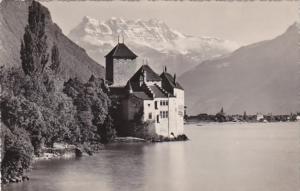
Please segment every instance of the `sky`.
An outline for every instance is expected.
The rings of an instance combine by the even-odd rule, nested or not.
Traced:
[[[65,2],[54,1],[50,2],[42,2],[50,11],[53,19],[62,29],[65,34],[69,33],[71,29],[78,25],[84,16],[88,16],[102,20],[106,20],[112,17],[121,17],[125,19],[144,19],[148,20],[153,18],[163,20],[168,26],[185,34],[197,36],[201,36],[214,37],[234,41],[241,45],[245,45],[273,38],[281,34],[299,18],[299,2],[294,1],[266,2],[261,2],[257,1],[253,2],[173,2],[160,1],[152,2],[147,1],[139,2],[119,2],[121,1],[105,2],[88,1],[80,2]]]

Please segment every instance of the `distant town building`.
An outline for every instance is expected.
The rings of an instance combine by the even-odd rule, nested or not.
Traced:
[[[137,55],[132,52],[124,43],[118,43],[106,56],[106,80],[108,83],[111,91],[111,95],[118,98],[121,103],[121,113],[123,120],[129,121],[136,120],[136,116],[142,116],[142,121],[150,121],[154,124],[150,127],[149,131],[155,134],[167,137],[183,134],[184,114],[184,90],[180,84],[176,80],[176,75],[173,76],[167,72],[167,68],[159,75],[153,71],[148,64],[144,64],[139,68],[137,68]]]
[[[260,122],[264,121],[264,115],[259,113],[257,113],[256,118],[257,121],[262,121]]]

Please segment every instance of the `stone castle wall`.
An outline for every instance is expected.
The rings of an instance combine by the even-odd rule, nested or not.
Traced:
[[[117,87],[125,86],[127,82],[134,74],[137,70],[137,62],[134,58],[133,60],[129,59],[114,59],[113,62],[113,86],[119,86]]]

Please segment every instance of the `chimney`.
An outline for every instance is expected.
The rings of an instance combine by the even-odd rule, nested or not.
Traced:
[[[145,70],[143,72],[144,82],[146,82],[147,78],[147,74]]]
[[[132,87],[130,81],[128,83],[128,93],[131,94],[133,93]]]
[[[145,80],[143,79],[145,79],[144,75],[144,71],[142,68],[141,73],[142,73],[139,78],[139,82],[140,88],[142,86]]]
[[[174,83],[176,86],[176,74],[174,74],[173,80],[174,78]]]

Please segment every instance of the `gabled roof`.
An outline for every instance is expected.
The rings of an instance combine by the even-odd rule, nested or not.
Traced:
[[[162,80],[161,77],[150,68],[149,65],[142,65],[140,69],[131,77],[130,81],[133,83],[139,83],[140,76],[145,74],[143,73],[146,72],[146,80],[147,82],[152,81],[160,81]]]
[[[119,43],[104,57],[120,58],[130,59],[134,59],[137,58],[137,55],[130,50],[124,43]]]
[[[133,92],[132,95],[134,95],[134,96],[143,100],[152,100],[152,98],[144,92]]]
[[[149,87],[153,93],[155,98],[166,98],[168,97],[168,93],[163,91],[158,85],[153,85],[149,86]]]
[[[164,72],[159,76],[164,79],[163,82],[164,84],[161,86],[165,87],[166,85],[166,89],[171,89],[175,88],[179,89],[184,90],[182,86],[177,82],[173,82],[175,81],[171,74],[167,73],[168,72]]]
[[[145,100],[151,100],[153,96],[152,94],[145,84],[144,83],[141,87],[138,83],[131,83],[129,80],[125,87],[127,89],[127,93],[131,88],[132,92],[131,94],[138,98]]]

